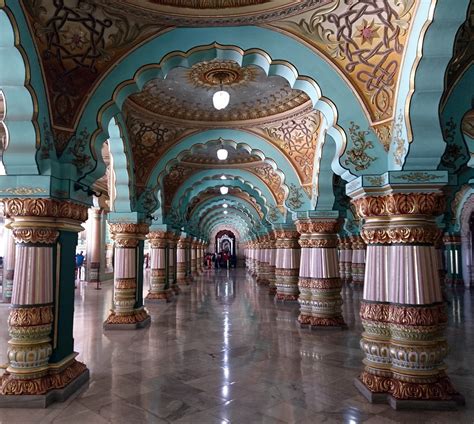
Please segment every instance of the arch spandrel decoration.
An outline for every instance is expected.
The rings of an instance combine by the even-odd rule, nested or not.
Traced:
[[[301,55],[311,54],[309,50],[288,38],[271,31],[251,27],[246,29],[251,33],[256,32],[259,36],[262,31],[271,38],[277,38],[279,42],[272,43],[267,46],[269,50],[275,50],[275,46],[280,46],[275,53],[284,57],[289,54],[296,57],[286,59],[298,65],[298,72],[303,68],[307,68],[308,72],[301,72],[316,78],[322,78],[325,85],[329,87],[338,86],[338,90],[334,92],[334,97],[340,100],[341,109],[337,110],[334,105],[339,103],[333,97],[331,101],[322,97],[319,87],[303,78],[299,78],[294,69],[283,63],[268,64],[269,56],[261,53],[252,46],[249,52],[223,46],[208,46],[208,52],[202,48],[186,57],[184,53],[174,56],[175,60],[171,66],[171,57],[166,57],[167,62],[162,64],[159,70],[155,69],[149,72],[149,68],[143,69],[134,75],[119,77],[119,68],[128,61],[126,57],[117,68],[110,72],[107,78],[108,86],[119,87],[114,95],[110,94],[109,99],[115,98],[116,107],[110,101],[101,108],[100,116],[105,120],[112,111],[107,108],[120,109],[125,99],[128,95],[141,89],[146,82],[146,78],[156,77],[160,72],[163,76],[170,68],[178,65],[183,66],[190,66],[200,60],[209,60],[217,57],[234,60],[243,65],[247,65],[251,62],[263,66],[268,73],[274,72],[287,78],[294,87],[305,89],[317,109],[321,110],[330,126],[328,132],[337,144],[339,156],[344,153],[347,138],[342,129],[335,124],[338,117],[347,128],[351,127],[351,122],[358,122],[363,129],[368,127],[362,110],[349,89],[334,72],[322,72],[330,69],[324,60],[316,58],[311,68],[307,66],[308,61],[301,61]],[[162,35],[152,42],[147,43],[138,50],[132,53],[130,57],[142,62],[139,52],[144,53],[159,39],[172,48],[183,35],[191,36],[190,29],[178,29]],[[369,147],[374,150],[373,160],[363,165],[363,169],[371,167],[379,156],[377,145],[367,143],[347,149],[344,165],[350,168],[357,166],[352,164],[356,154]],[[100,103],[100,95],[107,91],[99,88],[91,98],[90,107],[86,108],[80,126],[94,122],[94,104]],[[205,39],[212,30],[201,32],[197,29],[193,29],[196,33],[192,40]],[[225,28],[221,28],[218,39],[232,39],[232,34]],[[160,56],[158,52],[163,50],[163,44],[156,44],[153,56]],[[352,178],[349,172],[341,168],[340,170],[346,179]],[[254,34],[253,40],[265,39]],[[174,33],[174,39],[167,39],[170,33]],[[282,45],[291,46],[287,49],[280,49]],[[250,40],[245,36],[244,45]],[[339,80],[339,84],[335,81],[328,81],[332,79]],[[321,68],[317,69],[316,63]],[[121,83],[125,80],[130,82]]]

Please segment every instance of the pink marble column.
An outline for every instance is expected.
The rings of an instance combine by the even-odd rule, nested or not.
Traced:
[[[365,354],[364,364],[365,369],[356,381],[356,387],[372,402],[386,401],[395,409],[408,407],[427,408],[450,407],[463,400],[454,389],[447,375],[444,360],[449,349],[443,333],[447,320],[446,308],[441,291],[434,243],[439,235],[435,217],[445,210],[444,196],[440,191],[428,192],[396,192],[391,186],[389,191],[376,195],[361,193],[353,201],[359,216],[365,219],[361,235],[367,244],[366,273],[360,312],[364,329],[360,346]]]
[[[198,269],[197,264],[198,258],[197,243],[198,243],[196,238],[191,238],[190,244],[191,262],[191,275],[194,276],[198,276]]]
[[[150,286],[148,295],[146,297],[147,300],[156,301],[163,301],[168,302],[172,297],[172,290],[168,288],[167,279],[168,270],[166,268],[167,260],[166,260],[168,241],[168,236],[166,231],[152,231],[147,234],[150,247]]]
[[[0,378],[0,407],[45,407],[56,400],[64,400],[89,379],[89,373],[85,365],[75,359],[77,353],[67,353],[68,347],[73,348],[72,334],[69,336],[62,326],[68,327],[61,309],[61,301],[70,302],[63,293],[74,295],[72,286],[60,288],[60,284],[73,283],[73,269],[70,270],[70,280],[62,280],[59,268],[61,264],[61,232],[76,233],[82,230],[81,224],[87,218],[87,206],[44,198],[16,198],[3,200],[5,207],[5,216],[11,220],[10,224],[16,244],[15,271],[8,326],[10,338],[8,345],[8,362],[5,372]],[[58,362],[54,361],[53,355],[62,356],[57,352],[58,344],[67,354]],[[73,247],[69,235],[62,241],[71,252],[71,266]],[[68,337],[67,343],[61,343]]]
[[[342,303],[341,290],[342,284],[339,274],[339,269],[337,249],[337,235],[341,223],[335,219],[306,218],[298,220],[295,224],[300,235],[301,257],[299,279],[298,284],[300,292],[299,300],[300,304],[300,315],[298,319],[302,326],[321,327],[341,327],[345,325],[342,315]]]
[[[352,277],[352,281],[354,285],[363,285],[364,283],[365,272],[366,250],[366,245],[364,241],[360,235],[356,235],[351,237],[352,250],[352,263],[351,267]]]
[[[275,243],[275,274],[276,296],[276,300],[284,302],[293,301],[297,301],[299,294],[298,281],[300,258],[300,248],[298,242],[299,234],[296,230],[288,229],[276,229],[275,234],[276,238]]]
[[[177,255],[176,270],[177,268],[176,277],[176,283],[179,285],[184,285],[189,284],[189,280],[187,279],[186,270],[187,264],[186,266],[187,246],[187,241],[185,236],[181,235],[178,240],[177,245]]]
[[[5,242],[6,240],[5,247],[4,267],[3,276],[3,301],[10,304],[12,295],[13,285],[15,269],[15,255],[16,252],[15,247],[15,240],[13,236],[12,232],[8,227],[9,224],[7,220],[5,223],[4,236]]]
[[[269,294],[273,296],[277,294],[276,281],[276,237],[274,232],[272,232],[269,237],[268,248],[267,252],[268,266],[268,274],[269,290]]]
[[[110,314],[104,323],[104,329],[116,329],[118,330],[144,327],[150,324],[151,319],[145,308],[141,305],[137,306],[137,299],[140,295],[137,292],[137,263],[139,244],[145,237],[148,232],[148,224],[126,223],[111,223],[110,229],[114,243],[114,255],[115,259],[114,270],[114,287],[113,308]]]

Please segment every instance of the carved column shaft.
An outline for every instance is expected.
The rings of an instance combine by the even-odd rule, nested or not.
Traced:
[[[343,282],[349,283],[352,279],[352,259],[353,253],[351,241],[351,237],[339,237],[339,263],[340,277]]]
[[[138,294],[137,289],[138,285],[137,278],[137,264],[138,252],[140,241],[144,240],[148,230],[148,224],[126,223],[111,223],[110,228],[111,234],[114,241],[114,253],[115,257],[114,272],[114,288],[113,309],[104,324],[104,328],[109,329],[123,329],[128,327],[135,328],[146,326],[150,323],[150,317],[142,305],[137,305]]]
[[[339,276],[339,268],[337,250],[337,235],[340,225],[338,220],[303,219],[296,222],[297,229],[300,234],[301,258],[299,280],[298,284],[300,292],[299,300],[300,304],[300,315],[298,319],[301,325],[309,325],[315,327],[324,327],[333,326],[340,327],[345,325],[342,314],[341,280]]]
[[[183,285],[188,283],[186,272],[186,268],[187,266],[186,262],[187,256],[187,242],[185,237],[180,237],[177,243],[177,261],[176,265],[177,269],[176,276],[176,284]]]
[[[151,231],[147,236],[150,246],[150,288],[146,300],[154,300],[169,301],[172,295],[172,292],[168,285],[167,252],[168,240],[166,231]]]
[[[269,285],[269,295],[275,295],[277,291],[276,286],[276,274],[275,276],[276,268],[276,244],[275,235],[276,234],[272,233],[269,239],[267,252],[268,256],[267,255],[268,263],[268,272],[267,276]]]
[[[102,248],[101,235],[101,217],[102,213],[101,209],[91,208],[89,210],[89,218],[92,222],[90,227],[91,231],[90,238],[88,234],[87,251],[87,260],[88,282],[97,283],[100,279],[100,269]]]
[[[196,276],[198,275],[198,270],[197,263],[198,259],[197,244],[197,240],[193,239],[190,243],[191,263],[191,275]]]
[[[70,269],[69,282],[59,271],[61,259],[61,246],[57,243],[62,233],[76,233],[82,230],[81,223],[87,219],[87,207],[69,202],[38,198],[4,199],[5,216],[11,220],[10,225],[16,242],[15,271],[12,295],[12,302],[8,322],[10,339],[8,343],[8,366],[0,381],[0,395],[47,395],[50,391],[63,388],[79,377],[83,383],[88,380],[88,371],[85,365],[75,360],[76,355],[73,351],[72,327],[69,335],[67,319],[72,319],[72,311],[62,312],[59,295],[67,303],[71,299],[66,299],[62,293],[73,296],[73,279],[74,267]],[[69,261],[73,264],[73,246],[66,246],[71,247]],[[72,285],[59,291],[58,286],[67,283]],[[64,330],[60,333],[58,329],[60,324]],[[54,258],[58,268],[54,269]],[[16,398],[14,402],[23,402]],[[56,363],[55,356],[60,362]]]
[[[439,234],[434,218],[445,210],[444,195],[436,193],[394,193],[386,195],[363,197],[353,201],[359,216],[365,219],[361,235],[367,244],[366,274],[361,312],[362,323],[365,331],[361,341],[361,346],[366,356],[364,362],[365,368],[356,384],[368,399],[373,401],[379,396],[386,397],[394,408],[406,401],[430,401],[437,400],[452,401],[457,395],[445,373],[444,359],[447,353],[447,344],[443,334],[447,317],[440,287],[434,243]]]
[[[300,248],[298,243],[299,233],[295,231],[283,229],[278,229],[274,231],[276,236],[275,245],[275,271],[276,299],[279,301],[294,301],[298,300],[299,291],[298,286],[298,279],[300,259]]]
[[[3,301],[6,303],[10,303],[11,301],[13,286],[14,275],[15,265],[15,252],[16,254],[15,241],[12,231],[7,227],[9,223],[5,223],[4,236],[5,242],[6,240],[5,247],[4,267],[3,276]]]
[[[269,268],[268,270],[269,262],[269,237],[270,236],[266,235],[261,237],[260,245],[259,262],[257,276],[257,283],[264,285],[269,285]]]

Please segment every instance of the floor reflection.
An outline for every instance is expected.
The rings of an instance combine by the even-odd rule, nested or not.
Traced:
[[[91,370],[91,384],[67,402],[46,410],[31,411],[13,410],[0,410],[0,422],[111,423],[228,423],[351,423],[432,422],[441,423],[474,423],[474,410],[471,400],[474,390],[474,332],[472,316],[473,294],[462,289],[446,289],[450,322],[447,333],[451,351],[448,361],[449,371],[455,385],[467,398],[467,407],[457,412],[395,412],[387,406],[368,404],[353,387],[352,380],[360,372],[362,357],[359,342],[362,329],[358,313],[362,293],[360,288],[344,285],[342,292],[347,330],[312,331],[300,329],[296,323],[298,305],[275,304],[266,287],[261,287],[242,270],[207,270],[190,285],[184,287],[176,302],[165,304],[147,304],[153,320],[150,328],[144,330],[103,333],[102,323],[111,305],[112,289],[110,283],[99,292],[85,285],[77,290],[75,309],[75,344],[81,358]],[[3,341],[2,362],[6,361],[7,326],[0,326]],[[0,319],[6,322],[9,306],[0,305]]]

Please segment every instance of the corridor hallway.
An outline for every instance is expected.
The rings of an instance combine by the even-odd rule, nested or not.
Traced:
[[[299,423],[415,423],[472,423],[474,418],[474,373],[471,366],[474,359],[473,295],[469,291],[448,289],[449,307],[448,342],[452,350],[447,362],[453,382],[466,397],[467,406],[457,412],[435,412],[395,411],[385,404],[368,404],[353,386],[353,380],[359,373],[363,354],[358,346],[362,329],[359,316],[360,289],[344,286],[342,292],[347,330],[328,330],[312,331],[299,328],[296,320],[299,310],[298,304],[275,304],[266,286],[260,286],[242,269],[231,270],[207,270],[191,284],[184,287],[174,303],[146,304],[152,318],[151,327],[142,330],[102,331],[102,325],[112,303],[112,284],[106,284],[100,292],[82,283],[76,292],[74,331],[76,351],[80,352],[78,359],[88,364],[91,374],[90,383],[64,403],[57,403],[46,409],[0,409],[0,422],[13,423],[165,423]],[[3,303],[0,307],[0,320],[6,321],[9,307]],[[2,326],[1,337],[7,341],[6,326]],[[4,351],[0,351],[2,363],[6,361]]]

